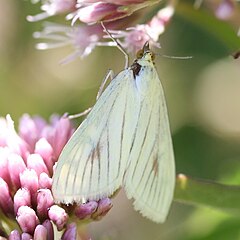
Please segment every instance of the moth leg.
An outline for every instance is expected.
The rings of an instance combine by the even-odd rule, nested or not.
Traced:
[[[113,70],[109,69],[106,75],[102,81],[101,85],[100,86],[99,90],[96,97],[96,100],[98,100],[98,99],[101,95],[103,91],[108,79],[110,78],[111,81],[114,77],[114,73]]]
[[[103,91],[108,79],[112,80],[114,78],[114,74],[112,70],[108,70],[108,71],[101,84],[98,92],[96,98],[97,101],[98,99],[101,95]],[[71,115],[68,116],[69,119],[73,119],[81,117],[86,115],[91,111],[92,107],[89,108],[82,112],[77,114]]]
[[[125,69],[127,69],[129,65],[129,57],[126,51],[125,50],[117,40],[118,39],[115,39],[112,35],[107,29],[102,21],[101,20],[101,24],[104,30],[112,40],[112,41],[116,43],[117,48],[124,54],[125,58]]]
[[[69,115],[68,116],[69,119],[73,119],[81,117],[86,115],[91,111],[92,107],[91,107],[87,109],[82,112],[77,114]]]

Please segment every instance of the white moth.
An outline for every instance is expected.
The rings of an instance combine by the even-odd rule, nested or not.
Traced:
[[[87,200],[97,200],[111,195],[122,186],[125,190],[128,198],[134,198],[134,208],[142,213],[142,215],[156,222],[164,222],[168,214],[173,197],[175,182],[175,169],[173,149],[165,100],[163,89],[153,62],[154,54],[150,51],[148,43],[143,47],[141,56],[129,67],[121,72],[115,77],[104,91],[87,117],[78,128],[64,148],[59,158],[53,178],[52,190],[56,202],[72,203],[74,202],[81,203]]]

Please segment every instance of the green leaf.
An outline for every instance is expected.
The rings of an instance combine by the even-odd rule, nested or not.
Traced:
[[[219,41],[223,43],[229,50],[230,51],[236,51],[240,46],[240,40],[238,36],[237,35],[237,29],[234,29],[234,26],[233,26],[228,22],[220,20],[215,17],[213,13],[210,13],[201,9],[194,9],[193,5],[184,3],[181,3],[177,5],[176,14],[190,22],[201,28],[205,31],[212,35]]]
[[[179,202],[190,204],[197,204],[219,209],[229,212],[236,215],[240,215],[240,187],[238,186],[229,185],[221,184],[216,182],[197,179],[194,179],[180,173],[177,177],[175,192],[174,199]]]

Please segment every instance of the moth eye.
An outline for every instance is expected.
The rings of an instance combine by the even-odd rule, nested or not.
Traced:
[[[143,57],[143,50],[142,49],[138,51],[136,55],[137,59],[139,59]]]

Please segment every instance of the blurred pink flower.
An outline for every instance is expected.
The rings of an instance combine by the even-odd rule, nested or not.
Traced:
[[[113,20],[124,17],[128,15],[128,12],[124,9],[123,9],[118,5],[109,3],[99,2],[98,2],[91,5],[84,7],[80,8],[77,12],[76,16],[74,18],[74,22],[77,18],[78,19],[83,22],[88,23],[97,22],[102,20],[106,20],[105,21],[110,19]]]
[[[41,9],[43,12],[34,16],[27,16],[27,20],[31,22],[42,20],[48,17],[59,14],[66,13],[70,13],[66,17],[67,20],[73,18],[74,20],[79,19],[80,21],[90,23],[88,22],[106,21],[110,20],[111,21],[122,18],[128,16],[132,14],[136,11],[145,7],[150,6],[161,1],[159,0],[137,0],[111,1],[104,0],[106,1],[70,0],[42,0]]]
[[[42,20],[48,17],[53,16],[57,14],[67,13],[72,11],[76,10],[76,6],[77,0],[43,0],[43,5],[42,3],[41,9],[43,12],[34,16],[29,15],[28,17],[27,15],[27,20],[31,22]],[[34,1],[34,3],[37,2],[39,1]]]
[[[78,9],[75,14],[74,12],[72,15],[73,21],[74,22],[78,19],[83,22],[88,23],[93,23],[101,21],[112,21],[120,19],[131,15],[135,12],[141,9],[155,4],[161,1],[157,0],[147,0],[120,1],[85,1],[81,0],[79,1],[78,2]]]
[[[170,5],[158,11],[158,13],[146,24],[141,24],[134,27],[128,28],[124,31],[119,30],[119,31],[114,30],[110,30],[110,32],[115,38],[120,39],[121,39],[121,43],[129,52],[133,52],[136,53],[139,49],[143,48],[142,47],[147,40],[151,46],[160,47],[160,45],[158,42],[159,37],[165,30],[166,26],[169,22],[174,13],[174,8]]]
[[[223,20],[227,20],[234,14],[235,6],[235,2],[231,0],[223,0],[216,6],[215,13],[216,17],[218,17],[218,18]]]
[[[132,14],[141,9],[149,7],[161,1],[159,0],[119,0],[115,1],[111,0],[96,1],[92,0],[76,0],[74,5],[75,9],[69,11],[66,17],[67,20],[72,20],[72,25],[78,20],[90,25],[80,25],[68,26],[57,24],[45,24],[43,31],[34,33],[34,37],[40,39],[45,39],[45,41],[37,44],[37,48],[42,50],[70,45],[74,48],[74,52],[61,61],[61,63],[67,63],[78,57],[82,58],[89,55],[96,46],[116,46],[111,41],[107,42],[105,41],[102,27],[98,24],[91,25],[94,23],[105,22],[106,27],[116,38],[120,39],[123,46],[130,52],[136,53],[137,50],[141,49],[145,42],[148,41],[153,46],[159,47],[159,36],[164,32],[167,25],[174,13],[174,6],[172,5],[159,10],[155,16],[146,24],[140,24],[126,29],[126,26],[130,26],[132,21],[126,18],[131,15],[135,18],[140,17],[136,14]],[[62,9],[62,0],[47,1],[48,10],[51,6],[59,4],[59,9]],[[117,29],[122,29],[123,25],[125,30],[114,30]],[[54,10],[54,14],[58,12]],[[112,32],[109,30],[114,29]]]
[[[76,224],[69,224],[67,227],[67,228],[64,234],[63,235],[62,240],[64,240],[77,239],[77,229]]]
[[[147,0],[103,0],[100,2],[110,3],[120,5],[138,4],[143,2]],[[91,0],[78,0],[78,3],[96,3],[101,1]]]
[[[78,57],[82,58],[90,54],[97,45],[99,45],[100,40],[103,34],[102,28],[100,25],[88,26],[68,26],[57,24],[53,24],[47,23],[42,32],[35,32],[33,37],[40,39],[45,39],[47,42],[37,44],[37,48],[42,50],[71,45],[74,47],[74,52],[60,62],[67,63],[73,60]]]
[[[104,215],[103,212],[111,209],[112,205],[110,199],[106,198],[99,201],[94,201],[81,205],[74,204],[70,206],[62,205],[61,206],[55,205],[51,190],[53,169],[54,166],[62,149],[74,131],[73,127],[68,118],[55,116],[52,116],[49,124],[40,117],[31,117],[26,114],[20,119],[19,130],[19,134],[15,131],[13,122],[9,114],[5,119],[0,117],[0,218],[8,218],[11,225],[18,224],[21,230],[13,229],[10,233],[0,225],[0,239],[8,238],[18,240],[31,239],[54,240],[54,235],[53,224],[55,224],[57,229],[64,232],[62,239],[71,239],[65,236],[79,236],[76,229],[75,225],[68,224],[77,219],[96,219]],[[106,206],[105,211],[98,211]],[[85,211],[79,211],[84,207]],[[69,214],[74,216],[72,220]],[[102,204],[105,202],[109,204]]]
[[[37,44],[37,48],[42,50],[68,45],[72,45],[74,48],[74,52],[60,62],[67,63],[73,60],[77,57],[81,57],[82,58],[90,54],[96,46],[116,46],[112,41],[107,42],[103,40],[103,31],[102,26],[98,24],[89,26],[83,25],[67,26],[56,24],[52,24],[48,23],[42,32],[36,32],[34,35],[35,38],[41,38],[46,40],[46,42]],[[107,23],[107,27],[109,31],[116,38],[120,39],[123,46],[130,52],[136,53],[136,51],[142,48],[146,41],[149,41],[150,45],[157,47],[161,47],[158,42],[159,37],[165,30],[166,26],[169,22],[174,13],[174,9],[171,5],[159,10],[159,12],[146,24],[142,24],[135,27],[127,28],[127,31],[121,30],[110,30],[111,29],[115,29],[121,26],[124,22],[120,20],[109,23]],[[27,134],[27,138],[32,136]]]

